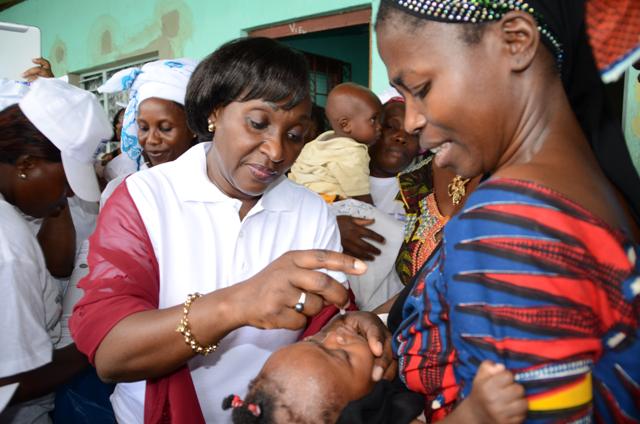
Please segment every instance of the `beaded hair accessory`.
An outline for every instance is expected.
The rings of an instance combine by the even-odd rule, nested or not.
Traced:
[[[226,410],[231,408],[235,409],[240,408],[244,408],[249,411],[252,415],[256,417],[260,417],[262,412],[260,406],[254,403],[246,402],[237,395],[230,395],[223,400],[222,408]]]
[[[553,50],[558,68],[562,64],[564,53],[561,44],[556,35],[551,32],[545,23],[543,16],[524,0],[382,0],[385,2],[414,16],[441,22],[454,23],[482,23],[500,20],[508,11],[519,10],[528,13],[534,17],[538,25],[538,29],[542,35],[549,43]]]

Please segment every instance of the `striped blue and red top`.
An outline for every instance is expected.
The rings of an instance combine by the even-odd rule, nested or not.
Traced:
[[[493,179],[482,184],[469,198],[463,210],[447,224],[440,248],[427,262],[414,280],[414,286],[404,305],[402,323],[394,336],[394,347],[399,359],[401,377],[410,389],[425,394],[427,422],[443,418],[468,394],[479,363],[486,359],[504,363],[524,386],[529,403],[527,422],[598,422],[638,422],[640,418],[640,262],[640,249],[621,233],[558,193],[534,183],[510,179]]]

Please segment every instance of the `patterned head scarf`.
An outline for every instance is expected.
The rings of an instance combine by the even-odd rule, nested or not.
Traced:
[[[470,24],[498,21],[507,13],[513,10],[519,10],[531,14],[537,22],[542,41],[553,55],[561,71],[562,82],[571,105],[601,167],[609,178],[621,191],[631,206],[640,222],[640,196],[635,195],[640,184],[640,179],[634,167],[622,133],[620,121],[613,116],[586,32],[586,0],[381,0],[384,4],[423,19],[447,23]]]
[[[121,136],[121,149],[135,165],[135,169],[140,169],[142,149],[138,141],[138,128],[136,120],[140,103],[149,98],[153,97],[173,101],[184,105],[186,89],[189,79],[197,64],[194,60],[186,58],[181,59],[163,60],[147,63],[140,68],[135,67],[122,70],[113,75],[105,84],[98,88],[99,93],[111,93],[129,90],[129,101],[124,114]]]

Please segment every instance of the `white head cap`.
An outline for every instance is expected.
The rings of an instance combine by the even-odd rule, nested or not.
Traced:
[[[19,102],[29,90],[29,83],[12,80],[4,78],[0,78],[0,111],[10,106]]]
[[[19,107],[32,124],[41,132],[61,151],[62,161],[67,179],[72,189],[77,196],[87,201],[98,201],[101,196],[93,164],[95,153],[100,142],[111,138],[112,132],[111,126],[100,104],[92,93],[78,88],[59,80],[53,79],[38,78],[31,86],[30,90],[19,103]]]
[[[393,87],[388,87],[388,88],[378,95],[378,96],[380,100],[383,105],[390,101],[397,101],[404,102],[404,100],[398,91]]]

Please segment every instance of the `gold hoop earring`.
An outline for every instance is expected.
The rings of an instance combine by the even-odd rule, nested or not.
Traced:
[[[213,123],[209,118],[208,123],[208,130],[211,134],[212,133],[214,132],[216,128],[215,123]]]
[[[464,179],[460,176],[456,175],[448,185],[448,194],[451,199],[454,205],[458,205],[466,194],[466,185],[470,180],[470,178]]]
[[[23,179],[23,180],[27,179],[27,174],[26,174],[23,172],[19,174],[19,178]]]

